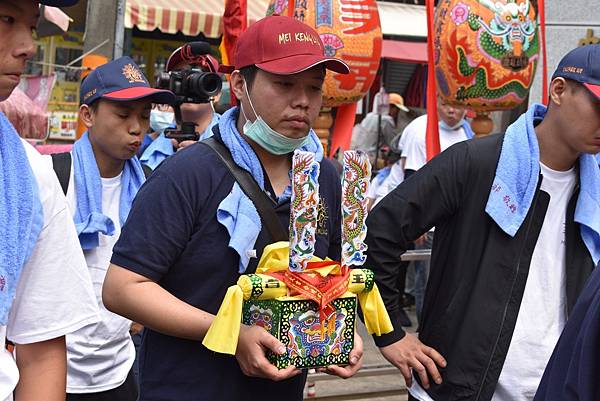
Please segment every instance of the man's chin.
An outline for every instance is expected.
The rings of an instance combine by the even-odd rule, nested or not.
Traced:
[[[309,135],[309,130],[296,131],[296,130],[291,131],[289,130],[283,130],[278,132],[282,133],[281,134],[289,138],[294,139],[302,139]]]
[[[12,93],[16,87],[18,85],[1,85],[0,88],[0,101],[4,101],[9,98]]]

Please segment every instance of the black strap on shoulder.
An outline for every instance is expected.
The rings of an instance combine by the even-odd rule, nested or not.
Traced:
[[[251,200],[257,209],[263,223],[270,235],[273,241],[288,241],[288,236],[284,230],[274,210],[274,203],[270,197],[260,188],[250,173],[237,165],[233,160],[229,150],[215,138],[211,137],[199,142],[208,146],[218,155],[220,159],[232,174],[243,191]]]
[[[151,175],[153,171],[152,168],[147,165],[142,163],[141,166],[146,179]]]
[[[63,153],[59,153],[51,154],[53,166],[53,168],[58,179],[64,194],[66,195],[68,189],[70,177],[71,169],[71,152],[65,152]]]
[[[59,153],[51,154],[53,166],[53,168],[58,179],[64,194],[67,194],[69,184],[71,168],[71,164],[72,157],[70,152],[65,152],[63,153]],[[148,166],[142,163],[142,169],[146,179],[152,174],[153,170]]]

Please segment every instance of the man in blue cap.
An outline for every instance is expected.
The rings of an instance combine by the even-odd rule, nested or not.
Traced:
[[[135,401],[137,397],[137,387],[132,370],[135,357],[135,349],[129,333],[131,321],[106,310],[101,299],[101,290],[112,253],[112,249],[119,237],[122,225],[126,220],[134,198],[145,179],[143,168],[136,154],[149,127],[152,104],[169,104],[175,102],[175,96],[169,91],[151,88],[146,78],[134,61],[129,57],[122,57],[97,68],[83,80],[80,91],[80,119],[88,129],[75,144],[72,151],[66,195],[95,290],[101,319],[98,323],[86,326],[67,336],[67,401]]]
[[[98,320],[98,308],[94,298],[92,285],[65,198],[55,176],[41,155],[19,137],[4,115],[0,113],[0,338],[6,338],[15,344],[16,354],[11,354],[4,346],[0,347],[0,400],[11,399],[13,392],[17,400],[41,400],[58,401],[65,399],[66,365],[65,335]],[[76,1],[57,1],[10,0],[0,2],[0,100],[8,98],[18,83],[28,61],[37,51],[32,37],[39,15],[39,4],[58,6],[72,6]]]
[[[594,400],[600,399],[600,383],[598,379],[600,371],[600,361],[598,357],[600,350],[600,269],[596,267],[566,324],[565,328],[549,362],[535,397],[534,401],[561,401]],[[573,51],[564,58],[577,58],[571,62],[561,62],[561,66],[555,75],[562,76],[581,82],[594,95],[598,114],[600,114],[600,45],[589,45]],[[600,129],[597,125],[596,141],[600,141]],[[579,60],[589,58],[590,63],[583,63]]]
[[[562,59],[551,81],[548,107],[535,104],[503,133],[456,144],[432,160],[394,190],[372,210],[367,221],[369,229],[366,242],[369,247],[367,265],[372,268],[396,331],[374,339],[383,355],[400,369],[410,387],[411,397],[423,401],[475,400],[480,401],[531,401],[567,318],[576,316],[574,306],[600,256],[600,171],[594,156],[600,151],[600,44],[576,48]],[[419,337],[402,332],[398,323],[398,289],[396,285],[401,263],[400,257],[409,242],[436,226],[432,253],[430,278],[426,292]],[[598,399],[590,395],[574,399]]]

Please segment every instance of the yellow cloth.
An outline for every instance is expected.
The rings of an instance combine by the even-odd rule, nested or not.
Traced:
[[[287,296],[287,286],[282,282],[267,275],[268,273],[281,272],[288,269],[289,251],[287,242],[278,242],[265,247],[255,275],[242,275],[236,285],[229,288],[220,308],[203,341],[203,345],[216,352],[234,355],[236,350],[242,316],[243,301],[251,298],[253,291],[253,284],[250,276],[254,276],[260,279],[260,285],[263,291],[256,299],[293,299]],[[360,282],[353,282],[350,277],[348,291],[357,294],[364,318],[366,327],[369,334],[381,335],[392,331],[393,327],[375,283],[371,291],[365,292],[365,279]],[[323,276],[340,273],[340,265],[333,264],[314,270]],[[359,269],[355,269],[352,273],[366,279],[366,273]],[[323,261],[314,256],[311,261],[318,262]]]
[[[255,274],[251,275],[242,275],[238,280],[237,284],[241,289],[243,293],[243,299],[248,300],[253,297],[253,292],[255,286],[252,281],[253,278],[259,279],[260,283],[259,288],[262,289],[262,293],[258,297],[254,297],[256,299],[262,300],[279,298],[287,295],[287,287],[285,283],[271,276],[264,274]]]
[[[227,354],[234,355],[236,351],[242,316],[243,294],[241,288],[236,285],[228,289],[220,308],[204,338],[203,345],[213,351]]]
[[[379,292],[377,285],[373,284],[371,291],[358,293],[357,295],[363,314],[365,326],[369,334],[374,334],[378,336],[393,331],[393,326]]]

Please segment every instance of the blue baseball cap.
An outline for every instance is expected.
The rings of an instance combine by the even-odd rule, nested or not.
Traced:
[[[553,75],[552,80],[558,77],[569,79],[581,83],[597,97],[600,99],[600,44],[587,45],[576,48],[572,50],[563,57]]]
[[[56,7],[66,7],[71,6],[76,4],[79,0],[62,0],[64,1],[58,0],[39,0],[39,4]]]
[[[171,104],[175,102],[176,98],[171,91],[152,88],[138,66],[130,57],[125,56],[98,67],[94,70],[83,80],[80,90],[80,103],[88,105],[101,98],[117,101],[130,101],[148,98],[155,103]]]

